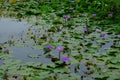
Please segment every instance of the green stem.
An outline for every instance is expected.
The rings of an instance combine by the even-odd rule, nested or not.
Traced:
[[[59,52],[59,61],[61,57],[60,54],[60,50]]]

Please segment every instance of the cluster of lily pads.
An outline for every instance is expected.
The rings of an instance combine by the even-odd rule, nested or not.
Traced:
[[[31,43],[34,43],[31,48],[38,49],[43,49],[44,53],[42,55],[41,51],[39,54],[44,56],[49,59],[50,59],[50,62],[46,63],[38,62],[29,62],[23,63],[22,64],[20,60],[14,60],[11,54],[9,53],[5,53],[1,51],[1,60],[3,60],[3,63],[0,68],[1,75],[1,79],[16,80],[16,79],[23,80],[57,80],[55,79],[62,80],[74,80],[72,79],[81,80],[79,79],[88,80],[97,80],[102,79],[106,80],[115,79],[119,79],[120,77],[116,75],[119,75],[119,61],[120,53],[119,55],[120,41],[120,34],[115,34],[114,32],[110,33],[112,32],[103,31],[97,27],[90,30],[92,28],[87,27],[86,22],[86,18],[85,16],[76,18],[71,18],[68,16],[64,16],[61,18],[58,17],[53,13],[48,14],[44,14],[38,19],[33,21],[31,20],[33,19],[28,20],[30,24],[32,22],[33,24],[26,32],[26,37],[21,41],[22,36],[21,36],[19,41],[14,41],[14,38],[12,38],[14,46],[23,46],[21,47],[27,46]],[[74,20],[75,25],[71,24],[74,26],[69,26],[70,22],[69,23],[70,19]],[[6,47],[10,44],[5,42],[4,47]],[[53,19],[55,18],[59,19],[56,25],[56,20]],[[37,20],[38,24],[36,26],[36,22]],[[35,55],[35,59],[37,57],[40,55],[36,56]]]
[[[94,79],[98,80],[96,79],[119,79],[119,77],[114,75],[114,72],[113,74],[109,72],[109,70],[112,71],[114,70],[110,68],[114,68],[117,70],[119,65],[117,65],[119,62],[119,60],[114,63],[116,64],[111,63],[112,61],[112,59],[116,59],[117,54],[119,54],[119,50],[120,44],[119,45],[120,34],[117,34],[109,32],[103,31],[97,28],[95,30],[94,28],[92,32],[89,31],[88,27],[86,27],[86,21],[82,22],[78,22],[81,23],[75,26],[68,26],[70,18],[71,17],[67,16],[68,17],[64,24],[64,21],[63,24],[64,26],[60,25],[62,24],[51,24],[44,25],[45,29],[44,31],[42,26],[42,29],[38,24],[38,28],[36,28],[36,26],[32,26],[36,29],[34,34],[34,31],[27,34],[31,34],[36,37],[31,37],[32,39],[37,40],[36,45],[34,45],[34,48],[40,48],[40,46],[45,48],[44,49],[45,55],[49,58],[51,58],[51,61],[56,64],[56,63],[60,65],[59,61],[63,60],[62,61],[66,64],[66,66],[75,64],[73,65],[77,66],[72,69],[74,69],[76,74],[77,74],[83,69],[79,69],[79,68],[83,62],[90,71],[92,69],[89,74],[89,70],[88,70],[87,74],[83,79],[88,79],[89,80]],[[82,80],[83,75],[82,75],[78,75],[82,77],[77,78]],[[106,71],[103,75],[103,73],[101,70],[101,69]],[[59,51],[54,53],[53,53],[55,49],[56,50]],[[67,17],[63,16],[63,22],[65,17],[66,18]],[[42,36],[38,37],[40,36],[35,36],[37,34]],[[119,71],[115,73],[117,76]],[[58,56],[54,55],[58,53],[59,54]],[[113,76],[109,76],[110,73]],[[41,23],[44,24],[46,24],[47,20],[45,23]],[[40,33],[42,30],[43,34]],[[59,25],[59,27],[56,27],[56,25],[58,26]],[[61,57],[59,56],[64,55]],[[79,19],[78,19],[79,21],[81,20]],[[102,51],[99,50],[103,49],[102,50]],[[92,75],[91,76],[91,77],[88,76]],[[57,46],[60,45],[62,46]],[[50,13],[49,15],[51,15]],[[59,30],[60,28],[60,32]],[[30,31],[32,31],[31,29]],[[39,37],[39,41],[38,39]],[[49,37],[49,41],[48,39]],[[63,64],[62,62],[61,64]],[[97,69],[98,67],[98,71]],[[70,74],[72,74],[71,72]],[[76,79],[75,77],[74,79]],[[54,23],[54,20],[53,21]],[[63,27],[65,28],[62,28]],[[99,66],[100,65],[102,66]],[[105,74],[107,75],[104,75]]]

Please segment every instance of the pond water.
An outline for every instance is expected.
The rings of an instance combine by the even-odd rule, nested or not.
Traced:
[[[0,20],[0,43],[2,43],[8,41],[11,36],[17,36],[21,33],[26,30],[28,26],[27,22],[23,20],[24,21],[19,22],[19,21],[16,20],[18,19],[9,18],[5,18],[1,17]]]
[[[106,49],[110,48],[113,44],[114,42],[115,41],[111,41],[107,43],[106,43],[103,45],[102,46],[98,51],[98,53],[104,53]]]
[[[46,56],[42,55],[43,54],[43,50],[34,49],[31,47],[21,47],[13,46],[11,47],[7,47],[8,50],[12,51],[11,55],[12,54],[13,54],[16,60],[17,59],[22,60],[22,62],[39,62],[39,61],[43,63],[51,62],[50,61],[50,59],[44,57]],[[32,57],[33,54],[33,59]],[[30,56],[31,56],[31,57],[30,58]]]
[[[27,36],[25,31],[27,30],[30,25],[24,20],[21,21],[21,22],[16,19],[10,18],[5,18],[1,17],[0,20],[0,42],[1,44],[8,41],[10,39],[11,39],[12,36],[14,40],[12,41],[15,41],[21,39],[22,36],[22,38],[26,38],[26,36]],[[30,46],[25,47],[21,46],[23,47],[13,46],[8,46],[4,49],[6,50],[10,50],[12,55],[14,55],[14,59],[19,59],[23,61],[21,62],[38,62],[40,61],[45,63],[46,62],[50,62],[50,61],[49,59],[44,57],[45,56],[39,56],[39,58],[31,58],[28,56],[33,54],[40,55],[44,52],[41,50],[37,50],[33,49],[31,44],[29,44]],[[0,61],[1,64],[3,62],[1,61]]]

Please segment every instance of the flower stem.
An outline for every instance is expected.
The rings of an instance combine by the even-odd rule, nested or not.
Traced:
[[[60,50],[59,52],[59,61],[61,57],[60,54]]]

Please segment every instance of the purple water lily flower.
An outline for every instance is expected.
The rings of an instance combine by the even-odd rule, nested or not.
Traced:
[[[70,2],[74,2],[74,0],[70,0]]]
[[[86,26],[84,29],[84,33],[87,33],[88,32],[88,28]]]
[[[68,19],[72,18],[68,15],[64,15],[63,18]]]
[[[44,50],[44,54],[45,54],[51,51],[52,46],[50,45],[46,45],[48,46],[44,46],[46,47],[42,50]]]
[[[96,16],[96,14],[92,14],[92,16]]]
[[[112,14],[108,14],[109,18],[110,17],[114,16]]]
[[[62,61],[64,61],[65,62],[69,60],[70,59],[66,56],[64,56],[63,58],[62,56]]]
[[[104,37],[108,34],[102,32],[100,35],[100,37]]]
[[[119,35],[118,33],[117,38],[120,38],[120,34]]]
[[[48,45],[44,48],[51,49],[53,47],[50,45]]]
[[[63,46],[57,46],[57,48],[55,48],[59,51],[63,51]]]
[[[70,8],[70,10],[74,10],[74,8]]]

